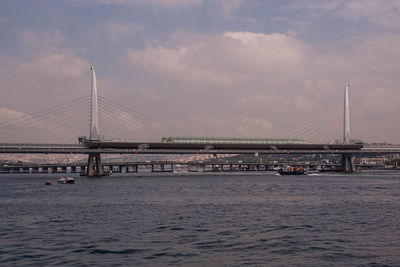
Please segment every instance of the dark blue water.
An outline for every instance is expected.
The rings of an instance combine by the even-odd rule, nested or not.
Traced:
[[[192,266],[238,266],[249,265],[296,266],[300,265],[347,266],[400,266],[400,172],[377,172],[350,175],[278,177],[274,176],[220,176],[142,177],[116,176],[100,178],[77,177],[76,184],[56,184],[58,177],[50,175],[0,175],[0,266],[162,266],[169,265]],[[48,178],[54,183],[50,186],[43,185]]]

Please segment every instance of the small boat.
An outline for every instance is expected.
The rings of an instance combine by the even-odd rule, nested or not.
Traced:
[[[47,181],[46,180],[45,185],[51,185],[51,181]]]
[[[281,175],[306,175],[307,173],[306,169],[305,169],[301,167],[295,167],[287,166],[283,168],[278,170],[278,173]]]
[[[66,177],[61,177],[58,181],[58,183],[65,184],[73,184],[75,181],[75,179],[71,177],[68,177],[64,178]]]

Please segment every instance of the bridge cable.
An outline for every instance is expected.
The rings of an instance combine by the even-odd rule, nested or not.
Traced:
[[[113,126],[113,129],[109,132],[112,132],[116,130],[122,135],[121,137],[127,136],[126,135],[126,131],[127,124],[126,121],[122,121],[116,120],[116,117],[114,116],[109,112],[101,112],[100,111],[99,116],[101,119],[100,126],[103,128],[111,129],[104,125],[108,125]],[[129,126],[135,128],[137,128],[133,130],[136,133],[137,131],[141,132],[147,136],[149,135],[148,130],[146,133],[145,129],[142,129],[138,126],[136,121],[131,122],[130,124],[129,122]],[[101,106],[101,111],[103,110],[103,106],[99,105],[100,108]],[[132,131],[128,129],[127,128],[128,131]],[[119,118],[122,116],[118,116]],[[104,121],[105,123],[102,122]]]
[[[317,130],[322,128],[320,127],[324,125],[325,124],[331,124],[333,120],[335,120],[338,115],[337,111],[334,111],[324,115],[320,118],[319,119],[310,121],[311,122],[304,123],[299,127],[293,127],[284,131],[279,134],[279,136],[290,137],[295,138],[293,137],[298,137],[303,138],[307,136],[306,140],[312,141],[313,140],[309,140],[309,136],[311,135],[315,136],[318,132]]]
[[[139,112],[126,107],[122,105],[115,104],[115,103],[107,99],[100,96],[99,99],[109,105],[117,109],[125,110],[128,113],[132,115],[134,114],[138,115],[135,117],[140,117],[144,120],[148,122],[152,122],[161,126],[165,128],[170,130],[171,132],[180,133],[181,131],[172,126],[165,123],[159,120],[153,118],[149,116]]]
[[[78,111],[83,109],[74,106],[81,104],[85,104],[87,97],[86,97],[75,100],[56,106],[48,108],[44,110],[18,117],[18,118],[5,122],[0,126],[0,130],[6,135],[14,137],[18,137],[18,133],[23,136],[30,135],[28,136],[32,137],[33,128],[34,129],[41,131],[40,133],[46,132],[48,135],[49,131],[60,134],[60,131],[65,131],[66,122],[69,117]],[[76,117],[81,119],[81,115]],[[71,126],[70,129],[74,129]],[[49,128],[49,126],[53,126]]]
[[[52,106],[43,110],[42,110],[28,114],[22,115],[18,117],[7,121],[1,122],[0,123],[0,127],[7,126],[8,124],[17,122],[20,120],[24,120],[29,119],[32,117],[38,116],[41,114],[46,113],[44,114],[49,114],[59,109],[61,109],[69,105],[74,104],[80,101],[89,99],[90,96],[86,96],[81,98],[80,98],[69,101],[63,104]]]

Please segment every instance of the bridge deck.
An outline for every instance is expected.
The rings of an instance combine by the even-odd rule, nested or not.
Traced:
[[[260,144],[253,144],[233,143],[229,144],[201,143],[177,143],[155,142],[148,143],[140,142],[106,142],[91,141],[86,143],[86,148],[97,149],[110,149],[108,148],[117,149],[171,149],[194,150],[214,149],[215,150],[355,150],[360,149],[364,146],[361,144],[276,144],[272,145]]]
[[[333,153],[337,154],[348,153],[361,153],[363,146],[362,144],[279,144],[273,145],[251,144],[199,144],[193,143],[189,144],[177,143],[151,142],[109,142],[92,141],[84,143],[86,145],[72,144],[0,144],[0,153],[23,153],[28,154],[32,153],[53,154],[67,154],[71,153],[78,154],[101,153],[106,154],[132,154],[136,153],[145,154],[251,154],[258,153],[281,154],[287,153],[302,154],[324,154]]]

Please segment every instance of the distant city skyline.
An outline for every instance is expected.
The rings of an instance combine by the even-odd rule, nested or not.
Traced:
[[[349,97],[351,107],[364,114],[370,121],[351,123],[353,137],[374,140],[381,135],[384,141],[400,142],[400,138],[389,140],[380,132],[387,127],[399,132],[400,92],[400,51],[400,2],[395,0],[300,0],[296,1],[226,0],[67,0],[10,1],[0,2],[0,78],[1,84],[0,123],[30,113],[88,95],[90,91],[90,63],[96,68],[98,90],[102,97],[145,114],[183,130],[182,135],[200,136],[271,137],[307,122],[320,120],[324,115],[343,111],[343,94],[346,83],[350,83]],[[76,134],[89,134],[89,124],[86,132]]]

